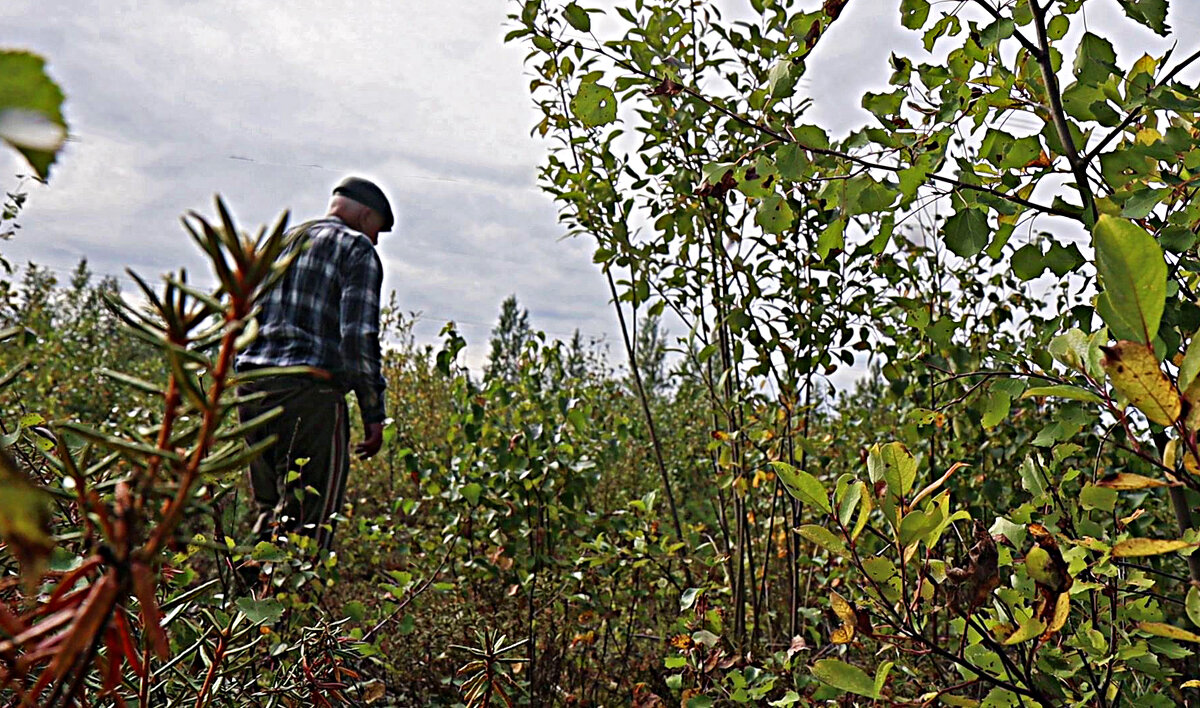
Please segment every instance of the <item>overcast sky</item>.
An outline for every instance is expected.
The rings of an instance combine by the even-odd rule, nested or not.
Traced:
[[[476,368],[486,355],[487,337],[502,299],[515,292],[537,328],[564,339],[577,327],[586,335],[608,338],[619,353],[616,325],[603,277],[591,263],[591,243],[562,239],[552,202],[536,188],[536,170],[545,146],[529,136],[534,120],[522,64],[524,48],[502,43],[507,4],[498,0],[363,0],[353,3],[210,0],[79,1],[3,0],[0,4],[0,47],[33,49],[47,56],[52,76],[65,88],[72,141],[54,169],[49,188],[33,185],[20,236],[2,247],[13,262],[32,260],[65,272],[84,256],[99,273],[119,273],[127,266],[151,276],[182,266],[204,271],[196,250],[177,223],[188,208],[210,213],[213,193],[223,194],[244,227],[256,227],[289,207],[298,220],[322,214],[330,188],[347,173],[370,176],[385,187],[399,216],[397,228],[381,240],[386,292],[395,290],[404,309],[423,312],[417,338],[432,343],[445,320],[455,320],[470,343],[467,361]],[[812,56],[804,88],[816,99],[811,118],[841,136],[870,118],[858,105],[863,90],[885,88],[891,51],[921,58],[919,35],[900,29],[894,0],[855,0]],[[1116,38],[1122,62],[1145,51],[1160,52],[1169,44],[1121,18],[1114,0],[1091,0],[1087,5],[1092,30],[1122,29]],[[1170,20],[1179,38],[1200,37],[1200,2],[1174,0]],[[0,186],[11,190],[24,166],[6,150],[0,153]]]

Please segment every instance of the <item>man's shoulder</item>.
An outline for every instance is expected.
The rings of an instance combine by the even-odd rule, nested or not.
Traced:
[[[375,252],[374,246],[366,235],[337,219],[329,218],[323,218],[307,221],[292,228],[300,237],[299,242],[308,241],[311,247],[313,241],[325,242],[334,247],[351,255],[360,256]]]

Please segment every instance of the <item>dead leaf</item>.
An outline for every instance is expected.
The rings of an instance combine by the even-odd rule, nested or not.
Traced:
[[[998,553],[993,538],[982,523],[976,520],[974,526],[975,545],[969,551],[964,565],[960,567],[952,567],[947,570],[947,579],[957,586],[951,595],[951,604],[962,612],[969,613],[984,603],[1000,583],[998,572]]]

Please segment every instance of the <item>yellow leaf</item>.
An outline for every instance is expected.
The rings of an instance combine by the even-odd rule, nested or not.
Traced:
[[[1184,454],[1184,468],[1189,474],[1196,475],[1200,475],[1200,463],[1192,452],[1189,451]],[[1189,418],[1191,417],[1189,413]]]
[[[1197,376],[1193,381],[1185,390],[1183,396],[1184,400],[1191,404],[1185,422],[1185,426],[1194,433],[1200,425],[1200,392],[1200,376]]]
[[[1169,470],[1174,471],[1178,457],[1178,452],[1180,444],[1178,439],[1172,439],[1168,441],[1163,453],[1163,466]]]
[[[1151,622],[1144,621],[1137,624],[1139,629],[1153,635],[1176,640],[1200,643],[1200,635],[1194,633],[1165,623]]]
[[[851,604],[836,592],[831,592],[830,600],[833,611],[843,622],[851,623],[855,623],[855,613]]]
[[[1132,538],[1120,542],[1112,547],[1112,557],[1128,557],[1158,555],[1180,550],[1195,545],[1186,541],[1144,538]]]
[[[966,708],[977,708],[981,703],[977,700],[958,696],[951,694],[942,694],[939,700],[944,704],[950,706],[956,706]]]
[[[1046,629],[1046,624],[1041,620],[1036,617],[1031,617],[1023,622],[1017,630],[1003,642],[1006,646],[1021,643],[1038,636]]]
[[[1047,639],[1052,635],[1058,632],[1065,624],[1070,612],[1070,595],[1066,591],[1058,595],[1053,615],[1047,628],[1042,637],[1043,640]]]
[[[995,625],[991,628],[993,636],[996,640],[1002,642],[1012,635],[1016,628],[1011,622],[1003,622]]]
[[[1098,482],[1097,486],[1124,491],[1168,486],[1166,482],[1131,473],[1117,473],[1106,476]]]
[[[1182,405],[1180,398],[1171,382],[1163,372],[1151,348],[1141,342],[1121,341],[1112,347],[1102,347],[1104,354],[1102,365],[1112,381],[1114,387],[1153,422],[1164,426],[1173,424],[1179,417]]]
[[[1158,131],[1152,128],[1147,128],[1138,131],[1136,139],[1139,144],[1148,146],[1163,140],[1162,134]],[[1135,67],[1135,72],[1141,64],[1149,58],[1144,56]],[[1153,60],[1150,58],[1151,66],[1153,65]],[[1154,73],[1152,68],[1149,73]]]
[[[845,644],[850,643],[853,639],[855,631],[853,624],[846,624],[833,632],[830,639],[833,644]]]

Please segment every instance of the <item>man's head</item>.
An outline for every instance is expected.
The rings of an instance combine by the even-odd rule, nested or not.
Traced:
[[[394,218],[389,202],[381,189],[370,181],[356,177],[348,177],[335,187],[329,209],[329,215],[338,217],[352,228],[361,232],[369,238],[373,244],[377,243],[379,233],[390,231],[394,224]]]

